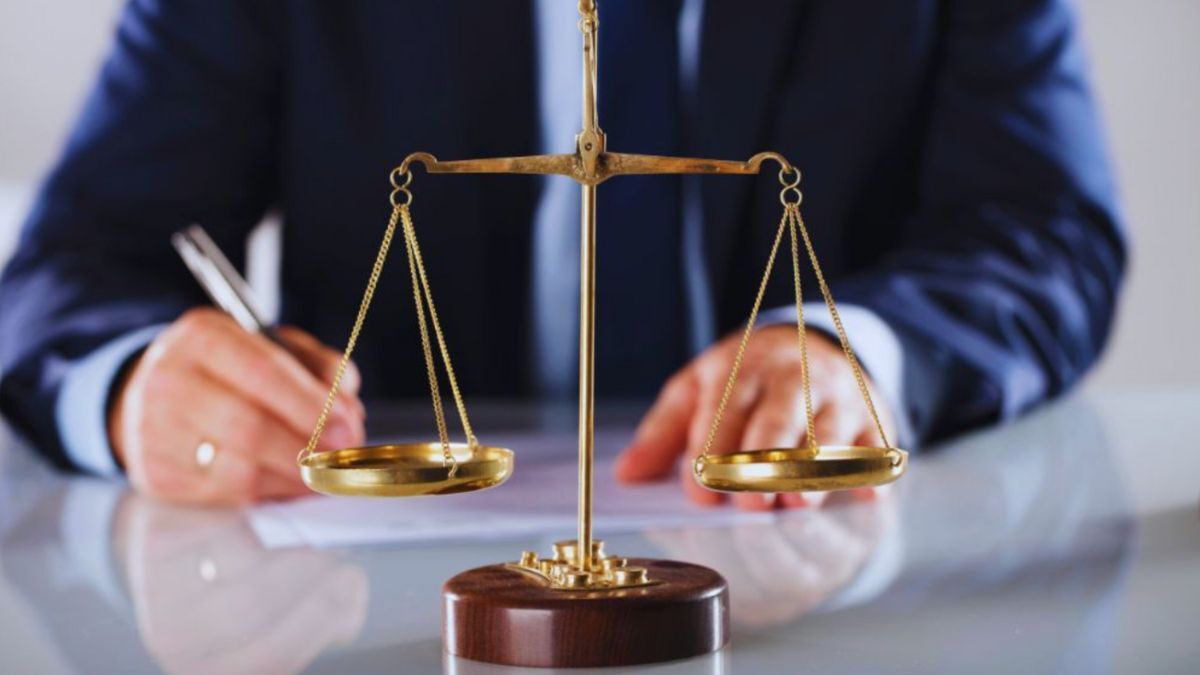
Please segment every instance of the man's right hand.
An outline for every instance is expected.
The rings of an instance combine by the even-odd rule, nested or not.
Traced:
[[[306,495],[296,464],[297,455],[307,442],[331,384],[340,354],[299,329],[281,328],[285,349],[259,334],[246,332],[231,318],[213,308],[190,310],[159,335],[138,359],[120,385],[108,419],[110,442],[136,490],[171,501],[198,504],[240,504]],[[359,445],[365,440],[364,409],[358,397],[360,375],[350,364],[321,442],[321,449]],[[207,467],[197,461],[197,448],[206,441],[216,449]]]

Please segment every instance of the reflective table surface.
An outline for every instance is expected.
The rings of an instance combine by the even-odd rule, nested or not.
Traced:
[[[730,583],[733,636],[730,647],[710,657],[632,669],[644,673],[1018,672],[1149,673],[1200,672],[1200,450],[1191,447],[1186,430],[1200,413],[1200,387],[1163,390],[1090,392],[1055,403],[1002,428],[977,433],[914,455],[907,476],[874,502],[848,501],[739,526],[671,529],[605,537],[623,555],[674,558],[710,565]],[[138,497],[119,483],[56,475],[6,431],[0,445],[0,673],[72,673],[544,673],[448,659],[440,644],[440,584],[458,571],[511,558],[521,549],[544,550],[564,533],[483,543],[467,541],[333,549],[263,549],[240,511],[181,509]],[[472,416],[491,440],[501,423],[516,433],[563,433],[563,454],[572,455],[571,414],[494,406]],[[600,453],[621,447],[636,412],[616,408],[600,414]],[[389,434],[425,418],[399,411],[371,415]]]

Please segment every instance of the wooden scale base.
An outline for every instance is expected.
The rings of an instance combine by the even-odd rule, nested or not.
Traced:
[[[689,563],[647,559],[632,559],[621,562],[645,571],[645,583],[626,587],[565,589],[522,569],[520,564],[487,566],[466,571],[450,579],[444,586],[444,648],[450,654],[459,658],[522,667],[595,667],[626,666],[687,658],[712,653],[727,644],[729,633],[727,582],[713,570]]]

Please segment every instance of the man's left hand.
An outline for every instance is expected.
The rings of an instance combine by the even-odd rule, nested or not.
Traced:
[[[701,453],[742,336],[738,333],[722,339],[670,378],[638,427],[633,440],[618,459],[615,472],[621,482],[641,482],[663,478],[679,465],[684,490],[697,504],[714,505],[722,503],[726,495],[703,488],[692,477],[692,460]],[[806,420],[802,383],[803,368],[795,326],[777,325],[758,330],[751,336],[738,378],[712,446],[714,455],[752,449],[800,447],[806,442]],[[821,444],[879,446],[882,442],[863,401],[851,367],[838,345],[823,334],[809,330],[807,336],[816,436]],[[771,494],[741,493],[733,495],[733,504],[748,510],[769,510],[779,505],[788,507],[818,505],[824,498],[824,493],[799,493]],[[895,435],[892,417],[875,389],[870,392],[887,434]]]

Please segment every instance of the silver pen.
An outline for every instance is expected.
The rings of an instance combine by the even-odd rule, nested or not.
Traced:
[[[171,235],[171,242],[188,268],[215,304],[231,316],[247,331],[261,333],[276,343],[283,344],[277,331],[266,321],[257,307],[250,287],[203,228],[199,225],[194,224]]]

